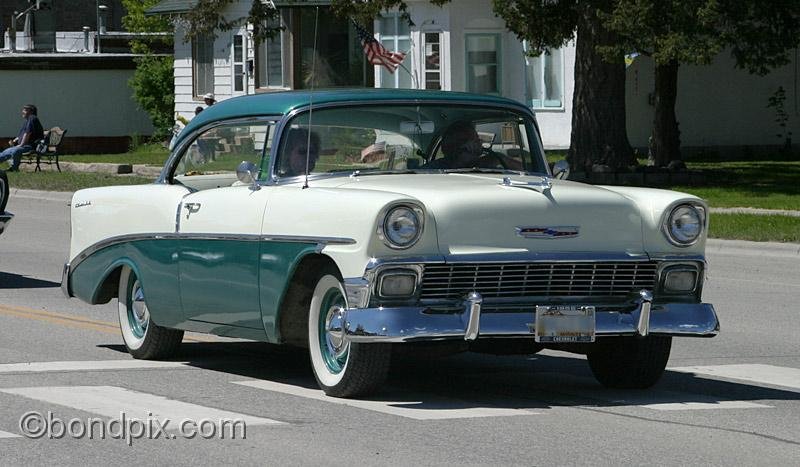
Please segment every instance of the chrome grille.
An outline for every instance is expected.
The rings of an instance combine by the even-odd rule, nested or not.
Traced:
[[[436,264],[425,266],[422,282],[421,299],[460,299],[473,290],[478,292],[484,297],[517,297],[536,296],[559,297],[579,296],[622,297],[642,289],[653,290],[656,284],[657,266],[655,262],[569,262],[501,263]]]

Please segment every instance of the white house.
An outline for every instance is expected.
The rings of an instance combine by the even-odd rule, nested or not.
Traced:
[[[570,138],[575,55],[574,43],[538,57],[526,57],[524,43],[506,29],[504,21],[493,14],[490,0],[456,0],[440,8],[425,0],[407,0],[412,27],[395,13],[387,13],[373,23],[374,36],[389,50],[408,52],[402,68],[393,74],[381,67],[367,64],[354,24],[331,14],[326,0],[274,0],[281,13],[282,34],[255,49],[248,25],[186,43],[179,23],[175,29],[175,111],[189,119],[197,106],[203,106],[202,95],[211,92],[220,100],[239,95],[305,88],[314,83],[315,87],[395,87],[452,90],[500,95],[526,103],[536,112],[546,149],[568,148]],[[723,55],[709,67],[681,67],[677,110],[684,146],[761,146],[778,144],[773,110],[766,107],[769,98],[780,85],[787,91],[786,106],[795,135],[800,134],[800,115],[797,108],[797,61],[765,77],[756,77],[734,68],[730,59]],[[640,57],[629,67],[627,85],[628,131],[632,146],[645,148],[652,125],[653,64]],[[149,14],[178,14],[192,8],[197,0],[165,0],[150,10]],[[238,0],[226,8],[226,19],[246,18],[252,0]]]

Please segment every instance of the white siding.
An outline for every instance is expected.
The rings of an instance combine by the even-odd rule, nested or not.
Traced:
[[[710,66],[681,66],[679,70],[676,112],[679,125],[682,146],[731,146],[738,150],[745,146],[779,145],[783,142],[775,135],[779,132],[773,109],[767,108],[768,100],[781,85],[786,92],[785,109],[789,115],[790,128],[796,140],[800,132],[800,119],[797,104],[797,63],[791,63],[763,77],[736,68],[729,52],[722,52]],[[626,84],[626,100],[628,133],[632,146],[646,148],[652,127],[654,107],[649,104],[649,95],[654,91],[653,62],[645,57],[638,57],[628,69]]]

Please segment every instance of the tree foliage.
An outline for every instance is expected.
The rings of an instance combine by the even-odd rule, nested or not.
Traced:
[[[173,57],[153,55],[151,46],[155,40],[172,44],[172,37],[168,35],[148,36],[139,37],[131,41],[132,53],[142,54],[134,59],[137,67],[128,83],[133,91],[133,96],[140,108],[147,112],[154,128],[153,139],[162,139],[168,136],[174,124],[173,116],[174,106],[174,86]],[[142,33],[169,32],[172,28],[168,18],[157,16],[145,16],[145,10],[157,4],[160,0],[122,0],[127,13],[123,19],[123,25],[128,31]]]

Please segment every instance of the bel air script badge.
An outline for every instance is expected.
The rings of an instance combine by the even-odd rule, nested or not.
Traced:
[[[549,239],[571,238],[579,236],[579,226],[518,226],[516,229],[517,235],[526,238]]]

